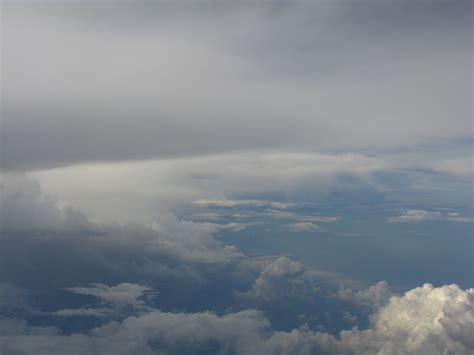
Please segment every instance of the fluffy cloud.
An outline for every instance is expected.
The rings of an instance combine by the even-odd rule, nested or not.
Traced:
[[[381,352],[429,353],[434,354],[452,351],[461,354],[470,352],[473,346],[469,336],[472,332],[472,290],[464,291],[455,285],[436,288],[428,285],[393,298],[387,283],[382,282],[360,292],[344,287],[334,294],[325,289],[330,279],[332,285],[341,282],[336,276],[307,269],[301,264],[286,257],[253,259],[247,258],[234,247],[223,245],[212,235],[221,228],[238,229],[245,224],[198,223],[179,219],[170,214],[161,214],[155,223],[149,226],[92,221],[85,215],[41,194],[38,183],[21,178],[3,185],[2,204],[2,219],[4,226],[0,240],[0,277],[7,282],[0,293],[0,304],[3,314],[0,327],[8,328],[0,338],[0,350],[6,353],[32,352],[80,354],[97,352],[132,353],[190,353],[196,350],[213,353],[336,353],[375,354]],[[12,282],[56,298],[57,288],[67,288],[78,297],[94,296],[98,303],[76,307],[59,305],[49,312],[50,327],[39,326],[28,318],[33,312],[26,301],[25,293]],[[295,216],[288,208],[283,211],[264,205],[247,207],[264,209],[263,213],[300,223],[333,222],[336,217],[304,214]],[[339,331],[330,316],[338,317],[347,324],[361,319],[360,306],[374,309],[368,328]],[[71,316],[97,320],[98,324],[65,334],[59,325]],[[147,299],[152,285],[163,293],[155,299]],[[460,217],[452,212],[442,213],[446,217]],[[130,312],[117,312],[116,309],[131,307]],[[28,223],[22,224],[22,216],[28,216]],[[306,321],[309,326],[299,326]]]
[[[366,319],[368,312],[360,306],[332,297],[332,293],[337,283],[347,281],[338,274],[326,273],[308,269],[301,264],[286,257],[280,257],[267,265],[258,276],[249,290],[245,291],[234,291],[235,304],[231,309],[238,310],[253,308],[263,310],[275,329],[288,330],[305,324],[309,324],[319,330],[335,332],[346,327],[347,322],[341,309],[347,309],[354,310],[362,319]]]
[[[22,175],[8,175],[2,175],[0,202],[1,209],[0,220],[3,229],[7,231],[33,231],[37,233],[46,231],[59,232],[83,230],[93,229],[93,225],[84,214],[77,210],[70,207],[60,205],[53,197],[42,194],[39,182]]]
[[[245,354],[278,354],[282,353],[305,354],[319,353],[360,354],[444,354],[448,353],[469,354],[474,350],[472,341],[474,290],[461,290],[456,284],[437,288],[427,284],[397,297],[392,297],[390,302],[372,315],[369,328],[365,330],[354,329],[341,332],[338,337],[325,333],[313,331],[306,326],[289,332],[273,331],[267,319],[259,311],[249,310],[220,316],[207,312],[190,314],[161,312],[157,310],[138,317],[130,317],[120,322],[111,322],[95,329],[88,335],[75,334],[67,336],[40,334],[0,336],[0,349],[5,352],[22,352],[27,353],[48,352],[78,354],[97,352],[123,354],[139,353],[144,354],[187,354],[200,352],[222,354],[228,353]]]
[[[228,224],[224,226],[180,220],[169,214],[161,215],[152,226],[133,224],[105,223],[93,222],[83,214],[67,208],[52,199],[45,200],[36,182],[28,179],[18,179],[16,184],[8,183],[2,195],[2,232],[0,238],[0,279],[27,288],[38,290],[45,301],[47,295],[60,289],[73,287],[71,291],[85,293],[99,297],[108,302],[117,303],[120,297],[129,300],[145,289],[131,284],[166,285],[160,304],[166,309],[190,305],[200,308],[208,308],[210,304],[218,303],[209,292],[217,284],[229,297],[223,297],[222,303],[231,301],[232,290],[239,285],[251,282],[262,266],[247,259],[235,247],[223,244],[214,238],[213,234],[221,228],[234,230],[244,228],[245,225]],[[100,285],[90,288],[74,288],[88,283],[103,284],[123,284],[110,289]],[[197,304],[192,301],[199,294],[203,304]],[[64,303],[63,310],[70,309],[70,305]],[[70,217],[79,214],[80,219]]]
[[[311,297],[318,290],[315,286],[311,286],[307,279],[306,281],[301,277],[304,273],[305,269],[302,264],[291,260],[286,257],[280,257],[264,268],[254,283],[251,290],[245,293],[236,292],[236,298],[247,301],[266,302],[274,300],[280,301],[289,297],[292,298],[296,297],[300,298]]]
[[[391,298],[389,304],[372,315],[370,328],[362,331],[357,330],[345,331],[340,334],[342,343],[349,349],[357,353],[401,353],[424,354],[443,354],[447,353],[468,354],[473,352],[472,336],[474,323],[474,289],[463,291],[457,285],[452,285],[435,288],[429,284],[406,292],[403,296]],[[458,317],[461,313],[463,317]]]
[[[342,284],[337,293],[332,296],[345,301],[351,302],[368,307],[372,308],[376,310],[388,303],[390,297],[394,295],[389,286],[387,282],[381,281],[376,284],[364,290],[355,291],[349,288],[345,288]]]

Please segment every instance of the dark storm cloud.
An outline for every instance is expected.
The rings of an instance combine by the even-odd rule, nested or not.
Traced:
[[[140,314],[147,309],[139,298],[146,293],[160,292],[147,302],[147,307],[157,303],[162,310],[177,310],[194,311],[211,309],[222,312],[233,304],[236,290],[247,290],[259,273],[277,275],[276,283],[267,282],[266,292],[275,294],[271,287],[283,282],[286,275],[284,271],[287,265],[303,268],[300,264],[284,259],[272,262],[275,257],[247,258],[233,246],[224,245],[213,237],[218,228],[207,223],[202,224],[174,219],[153,227],[128,224],[108,224],[93,222],[85,215],[76,210],[61,206],[57,201],[43,195],[37,182],[20,176],[7,176],[4,180],[0,202],[2,207],[0,243],[0,307],[3,316],[13,315],[42,316],[48,309],[58,316],[101,316],[108,319],[135,311]],[[71,293],[94,296],[114,306],[103,309],[91,309],[88,302],[77,309],[71,308],[67,294],[62,289]],[[338,281],[337,275],[323,274],[303,277],[305,293],[309,298],[316,282],[335,288]],[[24,290],[31,290],[31,296],[42,307],[35,313],[23,298],[10,296],[28,293]],[[260,296],[245,296],[246,302]],[[55,307],[51,308],[49,298],[55,299]],[[257,291],[249,291],[249,295]]]
[[[437,137],[452,138],[471,134],[470,110],[471,22],[468,2],[429,1],[416,3],[403,1],[379,2],[271,2],[234,4],[209,2],[204,5],[162,2],[112,2],[99,3],[81,2],[6,2],[3,18],[2,165],[4,169],[33,169],[96,161],[147,159],[249,149],[270,148],[338,150],[421,142]]]
[[[261,267],[258,262],[247,260],[235,247],[223,245],[212,236],[217,227],[179,220],[171,217],[158,232],[156,228],[130,224],[107,224],[95,223],[83,214],[70,208],[64,208],[55,201],[42,195],[38,185],[35,181],[19,177],[5,180],[1,195],[0,280],[7,283],[11,282],[18,286],[45,292],[95,283],[114,284],[132,282],[160,289],[161,284],[167,285],[161,292],[160,306],[173,308],[178,304],[191,309],[205,309],[211,305],[222,306],[226,301],[203,295],[218,284],[223,295],[227,293],[231,301],[232,290],[249,283]]]
[[[261,295],[264,299],[275,297],[278,290],[271,289],[291,276],[284,270],[295,268],[303,270],[302,265],[284,258],[273,261],[274,257],[248,258],[235,247],[221,243],[213,235],[222,228],[227,229],[229,224],[196,223],[165,215],[151,227],[131,223],[119,224],[93,222],[88,216],[73,208],[63,206],[51,197],[42,194],[39,182],[22,176],[5,176],[3,182],[1,198],[0,271],[0,280],[5,283],[13,283],[19,287],[41,291],[67,288],[76,293],[99,295],[115,294],[124,288],[128,291],[127,282],[143,285],[132,290],[139,291],[152,287],[161,293],[157,298],[162,309],[200,310],[205,309],[223,310],[233,304],[234,290],[244,290],[251,287],[254,279],[262,272],[262,283],[257,281],[257,289],[246,294],[242,299],[252,300]],[[305,274],[301,281],[296,271],[295,293],[302,281],[306,297],[316,288],[315,283],[334,288],[341,280],[338,275],[329,273]],[[83,288],[89,284],[123,284],[120,289]],[[269,275],[277,275],[276,279],[265,281]],[[105,296],[101,298],[112,300],[114,297]]]

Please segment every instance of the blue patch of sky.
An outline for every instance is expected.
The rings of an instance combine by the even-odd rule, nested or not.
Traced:
[[[217,207],[205,209],[220,215],[218,223],[241,222],[263,222],[240,231],[222,230],[218,235],[225,243],[235,245],[246,254],[286,254],[312,268],[335,272],[371,284],[381,280],[386,280],[400,290],[406,290],[427,282],[437,285],[456,283],[463,287],[473,287],[473,222],[456,222],[448,219],[449,213],[455,213],[467,219],[473,217],[472,202],[472,181],[434,172],[402,170],[380,172],[374,175],[375,184],[366,183],[354,176],[342,175],[335,179],[334,185],[325,193],[321,193],[321,187],[306,182],[290,193],[271,192],[255,195],[242,193],[239,197],[260,199],[268,197],[295,203],[288,211],[297,215],[334,216],[342,217],[337,221],[330,223],[319,223],[320,229],[296,232],[287,227],[297,219],[274,218],[265,213],[266,207],[239,207],[227,208]],[[436,218],[424,221],[396,223],[389,222],[388,218],[400,215],[410,209],[417,209],[440,214]],[[249,217],[237,219],[231,216],[234,212],[255,214]],[[190,215],[191,211],[181,211],[182,216]]]

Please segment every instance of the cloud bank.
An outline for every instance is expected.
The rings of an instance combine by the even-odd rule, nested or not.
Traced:
[[[94,329],[88,335],[74,334],[68,336],[36,333],[34,329],[26,328],[14,335],[0,337],[2,351],[27,353],[44,352],[79,354],[98,352],[124,354],[136,353],[147,354],[187,354],[200,352],[220,354],[234,353],[239,354],[276,354],[283,353],[306,354],[318,353],[363,354],[398,353],[423,354],[470,354],[474,348],[472,337],[474,315],[473,308],[474,289],[464,291],[453,285],[436,288],[428,284],[397,297],[393,296],[388,304],[372,314],[369,328],[365,330],[354,329],[341,332],[337,337],[326,333],[315,332],[303,326],[290,332],[272,331],[269,322],[261,312],[249,310],[219,316],[210,312],[196,313],[167,313],[156,310],[141,316],[127,318],[121,322],[112,322]]]
[[[468,267],[472,266],[472,85],[472,4],[467,1],[331,1],[225,2],[209,0],[196,4],[186,1],[6,1],[2,7],[2,89],[0,163],[0,354],[314,354],[474,354],[474,293]]]
[[[310,3],[305,1],[222,4],[211,0],[202,6],[164,1],[146,2],[92,2],[6,1],[3,14],[2,168],[8,170],[37,169],[101,161],[124,161],[201,155],[235,151],[275,149],[298,150],[347,151],[373,147],[390,147],[472,136],[470,83],[471,59],[471,23],[469,1],[458,1],[455,5],[440,1],[416,3],[405,1],[349,4],[343,1]]]

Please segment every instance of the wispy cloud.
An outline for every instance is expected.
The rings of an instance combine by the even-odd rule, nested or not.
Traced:
[[[410,209],[412,210],[407,210],[398,216],[388,217],[387,220],[389,222],[401,223],[408,222],[423,222],[433,220],[445,220],[453,222],[462,223],[473,222],[474,220],[473,218],[461,216],[458,212],[451,212],[447,214],[437,211],[433,211],[414,209]]]
[[[408,210],[398,216],[390,217],[387,218],[387,221],[392,222],[422,222],[430,220],[440,219],[442,215],[441,212],[437,212],[422,210]]]
[[[310,222],[297,222],[299,223],[288,224],[287,227],[290,230],[294,232],[309,232],[318,230],[320,227],[318,224]]]
[[[246,200],[220,199],[218,200],[197,200],[192,203],[199,206],[216,207],[268,207],[282,209],[286,209],[294,205],[290,203],[279,202],[264,200]]]

